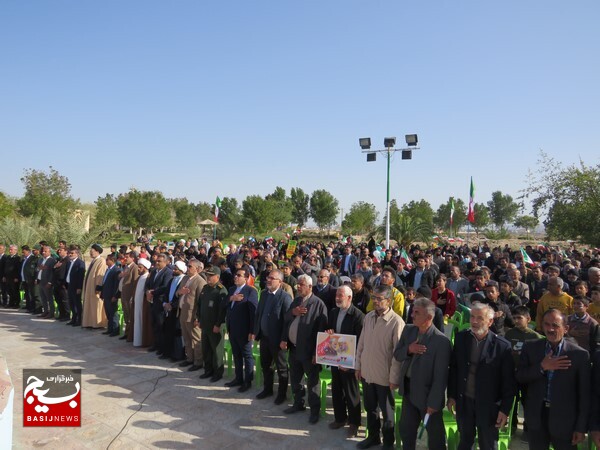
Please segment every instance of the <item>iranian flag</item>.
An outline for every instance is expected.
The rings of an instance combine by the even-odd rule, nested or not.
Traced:
[[[521,246],[520,251],[521,252],[523,259],[524,263],[527,264],[533,265],[534,263],[531,259],[530,257],[525,250]]]
[[[401,252],[400,258],[400,262],[404,265],[406,269],[410,270],[413,267],[410,259],[404,248],[403,248]]]
[[[474,223],[475,219],[474,212],[474,186],[472,177],[471,176],[469,203],[467,220],[471,223]]]
[[[221,205],[221,200],[218,196],[216,197],[214,213],[215,219],[218,222],[219,213]]]
[[[453,226],[453,217],[455,210],[454,200],[455,199],[451,198],[450,209],[450,226]]]

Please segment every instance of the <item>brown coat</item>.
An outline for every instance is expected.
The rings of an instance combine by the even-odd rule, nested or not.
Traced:
[[[190,290],[189,293],[180,297],[179,303],[180,313],[179,311],[180,320],[186,322],[192,322],[195,320],[198,306],[198,299],[201,291],[206,284],[206,280],[201,275],[197,275],[191,278],[187,274],[180,283],[180,289],[187,286]]]
[[[135,294],[136,282],[139,277],[139,273],[137,265],[133,262],[131,265],[126,267],[123,271],[121,295],[122,301],[127,301],[131,303]]]
[[[99,256],[91,262],[84,279],[83,294],[82,293],[83,304],[82,327],[94,327],[92,328],[106,327],[107,321],[103,303],[96,291],[96,287],[103,284],[103,278],[107,268],[104,258]]]

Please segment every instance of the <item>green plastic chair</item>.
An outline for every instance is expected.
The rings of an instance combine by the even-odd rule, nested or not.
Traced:
[[[445,325],[444,330],[444,334],[449,338],[452,343],[454,342],[454,338],[457,331],[460,328],[461,324],[457,321],[453,319],[448,319],[448,323]]]
[[[255,379],[257,384],[260,384],[262,382],[263,376],[261,363],[260,352],[259,346],[257,341],[254,341],[253,344],[252,353],[254,357],[255,361]]]
[[[471,309],[460,303],[457,304],[458,309],[462,315],[463,319],[463,323],[468,323],[470,320],[470,313]]]
[[[228,339],[225,339],[224,345],[224,349],[226,354],[227,364],[227,375],[228,377],[232,376],[233,372],[233,365],[232,348],[230,343]]]
[[[463,325],[461,324],[464,323],[463,318],[463,314],[457,310],[454,314],[450,319],[455,321],[459,323],[459,325]]]
[[[456,450],[458,443],[458,428],[456,419],[450,411],[445,408],[443,411],[443,420],[446,433],[446,437],[448,448],[448,450]]]
[[[468,330],[471,327],[469,322],[465,323],[464,323],[459,327],[458,331]]]
[[[501,449],[508,450],[510,446],[510,444],[512,437],[512,417],[514,413],[514,409],[516,400],[516,396],[512,404],[505,427],[499,431],[499,435],[498,446],[499,450]]]
[[[330,367],[323,366],[320,373],[321,391],[321,408],[320,412],[323,417],[326,412],[327,387],[331,384],[332,380],[332,376]]]
[[[401,415],[402,408],[403,398],[399,393],[397,389],[394,391],[395,409],[394,407],[395,418],[394,422],[395,426],[395,432],[396,444],[401,442],[399,427],[399,423]]]

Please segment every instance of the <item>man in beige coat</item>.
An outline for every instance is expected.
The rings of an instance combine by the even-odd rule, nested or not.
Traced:
[[[357,448],[364,449],[381,444],[380,429],[383,436],[383,448],[388,449],[394,448],[394,412],[395,403],[392,388],[400,377],[401,364],[394,358],[394,351],[405,325],[403,319],[392,310],[393,297],[392,286],[379,285],[372,290],[371,301],[374,309],[365,316],[362,332],[357,346],[355,374],[358,380],[362,379],[364,399],[364,405],[367,416],[367,423],[368,437],[357,444]],[[383,427],[377,410],[381,409],[383,416]]]
[[[82,328],[103,328],[107,326],[107,319],[102,301],[99,297],[99,291],[97,288],[103,284],[103,278],[107,268],[105,260],[100,256],[104,249],[98,244],[93,244],[90,250],[90,256],[92,260],[85,275],[83,289],[83,303]]]
[[[196,371],[203,367],[203,359],[201,341],[201,329],[193,326],[198,307],[198,299],[201,291],[207,282],[201,274],[204,268],[203,262],[192,258],[188,263],[187,269],[187,273],[180,283],[177,293],[180,297],[179,306],[179,317],[185,348],[186,360],[179,364],[182,367],[190,366],[188,371]]]
[[[121,279],[121,287],[120,285],[122,307],[125,330],[123,334],[119,339],[126,339],[128,335],[127,331],[130,327],[132,313],[131,308],[136,287],[136,282],[139,277],[138,267],[135,261],[135,252],[128,252],[125,257],[125,266],[123,270],[119,275]],[[129,333],[131,337],[130,341],[133,341],[133,334]]]

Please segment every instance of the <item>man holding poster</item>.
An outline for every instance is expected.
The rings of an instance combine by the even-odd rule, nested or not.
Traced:
[[[361,409],[359,385],[353,369],[331,366],[332,379],[331,388],[334,413],[335,420],[329,424],[329,429],[339,429],[348,423],[349,427],[347,434],[350,438],[356,436],[361,422]],[[329,312],[327,332],[347,335],[355,335],[358,342],[363,326],[364,315],[352,302],[353,293],[349,286],[342,285],[337,289],[335,300],[336,307]]]

